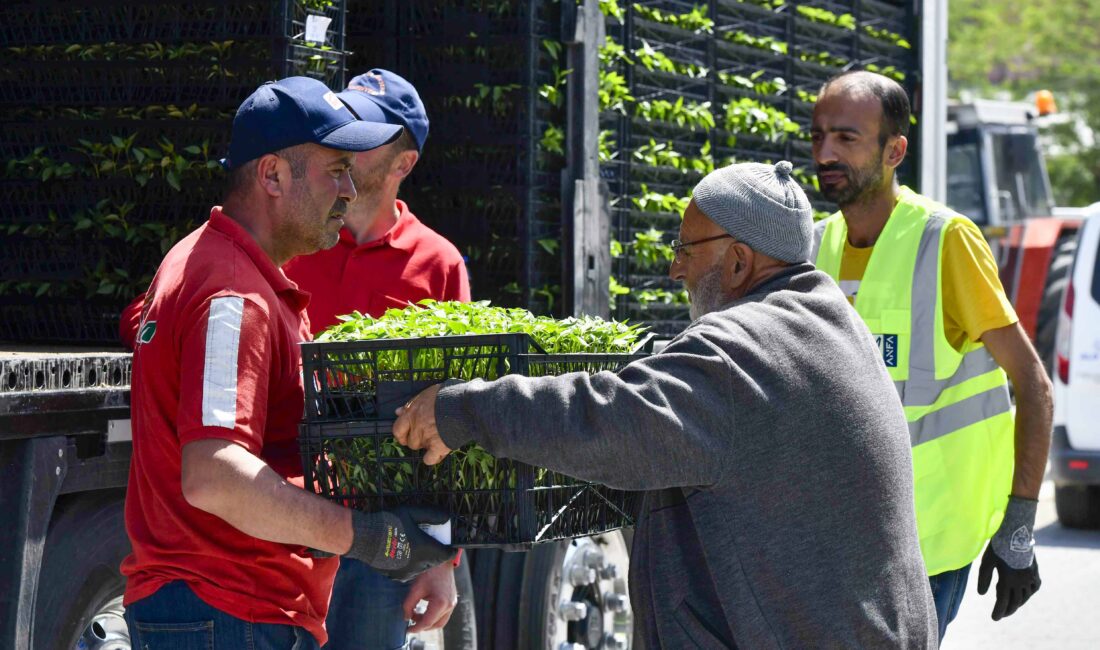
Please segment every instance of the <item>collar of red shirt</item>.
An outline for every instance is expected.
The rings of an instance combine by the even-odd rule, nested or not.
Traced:
[[[397,221],[382,237],[361,245],[357,244],[354,236],[346,227],[342,228],[340,234],[341,244],[350,246],[355,249],[379,247],[385,245],[402,250],[410,250],[414,248],[418,240],[416,230],[420,223],[404,201],[398,199],[394,202],[398,212]]]
[[[309,294],[300,290],[271,259],[246,229],[223,212],[221,206],[214,206],[210,212],[209,227],[227,236],[243,250],[267,281],[277,293],[285,293],[298,309],[304,309],[309,300]]]

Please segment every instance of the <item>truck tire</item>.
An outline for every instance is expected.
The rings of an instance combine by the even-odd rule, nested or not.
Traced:
[[[1055,485],[1055,501],[1057,516],[1062,525],[1068,528],[1087,529],[1100,529],[1100,486],[1068,484],[1070,485]]]
[[[522,593],[519,600],[517,649],[522,650],[558,650],[563,644],[576,643],[588,648],[610,648],[625,649],[631,647],[633,619],[627,591],[627,573],[629,561],[629,533],[625,536],[620,530],[596,536],[537,546],[527,554],[524,565]]]
[[[1048,376],[1052,377],[1054,365],[1056,333],[1062,299],[1069,282],[1069,276],[1076,250],[1076,239],[1072,237],[1065,237],[1057,241],[1045,282],[1043,295],[1037,316],[1035,348],[1047,371]]]
[[[475,593],[473,589],[470,565],[468,561],[463,560],[455,572],[458,601],[447,625],[444,629],[445,650],[477,650],[477,632],[475,610]]]
[[[121,616],[125,579],[119,571],[120,563],[131,550],[124,523],[124,493],[120,491],[106,491],[83,495],[76,495],[59,501],[47,535],[37,593],[32,644],[36,650],[72,650],[79,647],[98,648],[129,648],[129,636]]]

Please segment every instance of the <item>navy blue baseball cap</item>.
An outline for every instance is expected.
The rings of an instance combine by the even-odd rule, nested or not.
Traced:
[[[356,114],[361,120],[382,122],[390,124],[400,125],[406,129],[416,142],[418,150],[422,150],[429,131],[429,121],[423,104],[415,88],[404,78],[392,72],[383,69],[375,68],[352,79],[347,89],[338,95]]]
[[[322,82],[312,78],[297,76],[263,84],[242,103],[234,117],[228,157],[221,161],[225,169],[232,169],[266,154],[299,144],[312,143],[343,151],[365,151],[387,144],[398,137],[402,127],[375,121],[362,121]]]

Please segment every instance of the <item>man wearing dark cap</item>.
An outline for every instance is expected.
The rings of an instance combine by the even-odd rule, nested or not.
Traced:
[[[470,301],[470,292],[465,263],[455,246],[419,221],[404,201],[397,198],[400,185],[418,162],[428,135],[429,121],[419,95],[409,81],[387,70],[375,69],[352,79],[347,90],[337,95],[362,121],[401,126],[402,132],[395,141],[371,150],[356,153],[351,173],[359,198],[348,207],[337,245],[312,255],[297,257],[283,267],[288,277],[311,296],[307,310],[313,335],[338,322],[338,316],[357,311],[377,318],[390,308],[401,307],[425,299]],[[455,565],[445,563],[423,574],[412,584],[398,583],[357,561],[344,561],[337,575],[327,624],[331,649],[358,648],[394,649],[404,645],[407,631],[420,632],[445,626],[456,603]],[[414,611],[419,600],[425,600],[429,607],[422,614]],[[468,567],[458,567],[458,573],[468,582]],[[415,621],[409,629],[406,619]]]
[[[684,215],[669,276],[684,282],[691,298],[693,323],[660,353],[629,365],[621,371],[533,378],[511,376],[496,381],[450,382],[426,390],[399,412],[394,432],[400,443],[427,450],[426,462],[436,463],[452,450],[474,441],[492,453],[624,489],[646,491],[633,542],[629,580],[637,637],[649,648],[936,648],[935,614],[917,540],[907,427],[901,405],[867,330],[832,280],[808,263],[812,238],[810,204],[790,174],[790,162],[773,165],[741,164],[718,169],[700,181]]]
[[[261,86],[241,105],[234,119],[229,155],[223,162],[230,174],[223,206],[214,206],[209,221],[182,240],[166,255],[146,295],[138,330],[132,384],[133,454],[126,501],[126,525],[133,549],[121,567],[127,577],[126,616],[134,648],[254,648],[315,649],[326,640],[324,622],[337,559],[315,556],[309,548],[359,559],[396,578],[407,579],[451,558],[452,552],[421,532],[417,523],[445,520],[434,513],[410,509],[372,514],[353,512],[303,489],[296,431],[304,403],[299,342],[310,339],[304,311],[308,298],[279,269],[289,258],[335,245],[346,209],[357,197],[349,172],[354,153],[385,145],[399,135],[400,127],[360,121],[324,84],[309,78],[294,77]]]
[[[397,198],[401,183],[412,171],[422,154],[429,129],[428,116],[414,87],[401,77],[386,70],[376,69],[354,78],[348,88],[337,96],[363,121],[403,126],[402,134],[391,144],[356,154],[351,173],[360,198],[349,206],[337,245],[314,255],[295,259],[284,267],[287,275],[312,296],[308,312],[314,334],[338,322],[338,316],[356,311],[378,317],[391,306],[401,308],[424,299],[469,301],[471,294],[464,260],[454,245],[419,221],[405,201]]]

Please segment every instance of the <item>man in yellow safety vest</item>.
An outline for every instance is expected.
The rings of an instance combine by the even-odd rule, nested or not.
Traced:
[[[1038,589],[1041,581],[1034,556],[1032,530],[1048,451],[1052,412],[1051,384],[1002,287],[993,256],[979,229],[967,218],[897,183],[895,172],[907,153],[910,106],[904,89],[892,79],[861,70],[834,77],[822,87],[812,117],[812,145],[821,192],[841,210],[816,225],[814,259],[819,269],[833,276],[871,331],[904,404],[912,443],[918,532],[938,614],[940,638],[959,609],[971,564],[986,545],[978,576],[978,593],[986,594],[995,568],[999,576],[992,619],[1010,615]],[[1008,388],[1014,386],[1017,405],[1013,415]]]

